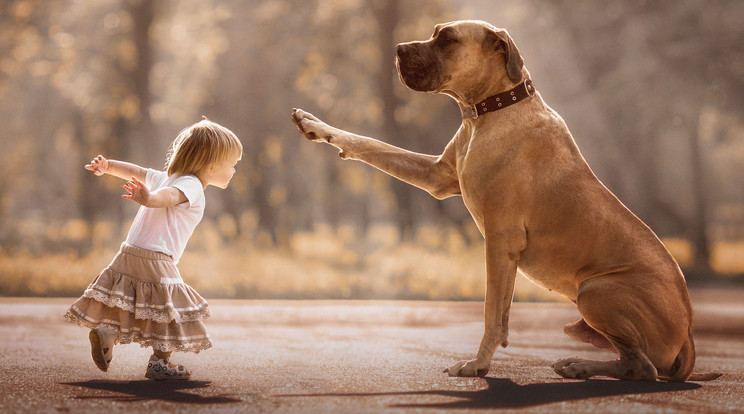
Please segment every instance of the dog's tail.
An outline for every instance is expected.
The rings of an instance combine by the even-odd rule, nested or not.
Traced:
[[[714,372],[704,373],[696,373],[692,372],[695,364],[695,354],[694,343],[692,337],[692,330],[690,327],[690,333],[687,340],[676,357],[674,362],[670,368],[668,376],[659,376],[659,378],[665,380],[673,382],[696,381],[710,381],[718,378],[723,374]]]
[[[692,373],[688,379],[688,381],[707,381],[714,380],[722,376],[722,373],[710,372],[706,373]]]

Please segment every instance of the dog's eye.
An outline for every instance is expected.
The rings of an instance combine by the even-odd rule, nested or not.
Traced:
[[[457,40],[452,34],[450,31],[443,31],[441,32],[440,32],[436,42],[441,46],[446,46],[457,42]]]

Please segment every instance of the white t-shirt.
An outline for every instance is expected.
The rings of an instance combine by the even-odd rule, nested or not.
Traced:
[[[169,208],[150,208],[141,206],[134,220],[127,237],[126,243],[141,248],[164,253],[173,257],[175,264],[178,262],[192,233],[202,218],[205,207],[205,199],[204,190],[201,182],[195,175],[168,176],[166,172],[148,169],[146,176],[145,184],[151,192],[166,186],[174,187],[183,192],[188,201]]]

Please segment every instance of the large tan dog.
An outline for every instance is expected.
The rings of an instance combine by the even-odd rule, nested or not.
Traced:
[[[507,32],[480,21],[460,21],[437,25],[430,40],[397,45],[397,65],[401,80],[412,90],[445,94],[457,100],[464,118],[461,126],[440,156],[418,154],[329,126],[311,114],[295,108],[292,119],[307,138],[337,146],[342,158],[361,160],[397,178],[425,190],[439,199],[460,194],[485,239],[487,279],[485,303],[485,332],[475,359],[459,362],[445,370],[451,376],[484,376],[489,370],[491,359],[498,345],[507,346],[508,321],[517,269],[540,286],[562,294],[576,303],[583,318],[563,329],[573,338],[619,354],[615,361],[594,361],[577,358],[562,359],[553,364],[554,371],[566,378],[588,378],[598,374],[621,379],[685,381],[690,378],[696,360],[692,334],[692,310],[683,274],[671,255],[653,232],[631,212],[596,178],[580,153],[563,119],[536,93],[518,50]]]

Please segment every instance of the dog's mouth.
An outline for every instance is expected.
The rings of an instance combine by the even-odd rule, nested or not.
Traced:
[[[403,48],[398,45],[395,63],[401,82],[412,90],[423,92],[434,92],[439,86],[440,71],[438,65],[432,63],[433,59],[422,58],[421,54],[411,50],[412,48]]]
[[[417,90],[412,84],[409,84],[409,80],[411,80],[416,77],[417,77],[416,73],[422,70],[422,68],[413,67],[409,65],[404,65],[400,57],[396,56],[395,60],[395,64],[398,74],[400,80],[403,84],[412,89]]]

